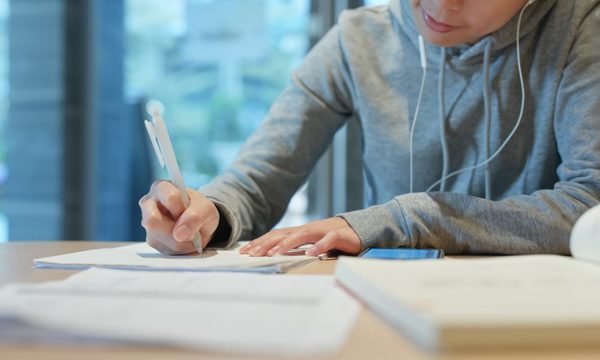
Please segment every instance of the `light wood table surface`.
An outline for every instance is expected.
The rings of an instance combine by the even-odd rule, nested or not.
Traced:
[[[369,360],[392,359],[396,360],[407,359],[573,359],[600,359],[600,348],[590,349],[551,349],[487,351],[472,351],[464,353],[434,354],[423,351],[416,347],[398,332],[394,330],[369,311],[363,309],[343,349],[337,354],[327,359],[365,359]],[[220,354],[203,353],[171,348],[133,345],[129,346],[94,347],[70,346],[37,346],[17,344],[0,344],[0,359],[5,360],[36,359],[48,360],[61,359],[142,359],[146,360],[161,359],[177,360],[182,359],[244,359],[246,358]],[[0,286],[10,282],[36,282],[63,279],[77,271],[33,268],[33,259],[48,256],[96,248],[112,247],[130,244],[126,243],[83,241],[32,241],[30,242],[12,242],[0,244]],[[316,262],[293,270],[288,274],[334,274],[335,260]]]

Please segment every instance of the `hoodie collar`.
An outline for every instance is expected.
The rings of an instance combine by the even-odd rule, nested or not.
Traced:
[[[516,33],[518,13],[510,21],[497,31],[484,37],[474,44],[463,44],[448,48],[447,54],[454,62],[468,64],[479,63],[483,62],[484,53],[488,43],[492,42],[492,57],[505,47],[513,45],[516,41]],[[418,48],[418,32],[412,14],[410,0],[390,0],[390,10],[399,27],[409,38],[412,43]],[[535,30],[546,15],[554,6],[557,0],[537,0],[524,13],[521,26],[521,38]],[[427,43],[427,47],[438,47]]]

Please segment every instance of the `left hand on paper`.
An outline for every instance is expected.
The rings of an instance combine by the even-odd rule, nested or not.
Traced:
[[[315,244],[305,252],[307,256],[317,256],[332,250],[337,250],[356,255],[361,251],[361,244],[360,239],[356,233],[345,220],[339,217],[334,217],[327,219],[311,222],[301,226],[277,229],[273,230],[254,240],[240,249],[241,253],[253,256],[272,256],[281,254],[285,254],[290,250],[306,244]]]

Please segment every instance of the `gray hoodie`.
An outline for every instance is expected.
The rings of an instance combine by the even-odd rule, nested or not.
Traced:
[[[410,132],[422,78],[418,46],[418,35],[408,0],[392,0],[390,5],[343,12],[338,23],[309,53],[303,63],[293,74],[293,82],[276,101],[262,126],[245,144],[230,169],[200,190],[215,202],[231,232],[220,233],[214,241],[229,245],[240,239],[252,239],[269,230],[280,219],[292,195],[299,188],[340,127],[352,116],[358,117],[361,126],[367,208],[341,215],[359,235],[363,247],[431,247],[444,249],[448,254],[480,254],[569,253],[568,240],[572,225],[583,212],[600,202],[600,0],[539,0],[525,10],[521,24],[520,47],[526,98],[523,120],[504,149],[489,165],[461,173],[426,191],[445,174],[484,162],[501,146],[515,126],[521,107],[521,87],[517,68],[516,17],[494,33],[476,43],[444,49],[427,44],[428,71],[421,108],[414,134],[414,191],[409,192]]]

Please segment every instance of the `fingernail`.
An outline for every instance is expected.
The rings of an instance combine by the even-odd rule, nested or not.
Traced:
[[[183,225],[176,229],[174,236],[176,241],[181,242],[188,240],[191,238],[191,233],[190,229],[187,226]]]
[[[260,247],[255,247],[253,248],[249,251],[249,254],[252,256],[257,256],[262,250],[262,248]]]
[[[279,246],[277,246],[273,247],[270,251],[269,249],[268,255],[270,256],[274,256],[273,255],[277,254],[280,248]]]
[[[308,256],[317,256],[318,254],[318,248],[314,246],[308,249],[307,249],[305,254]]]

